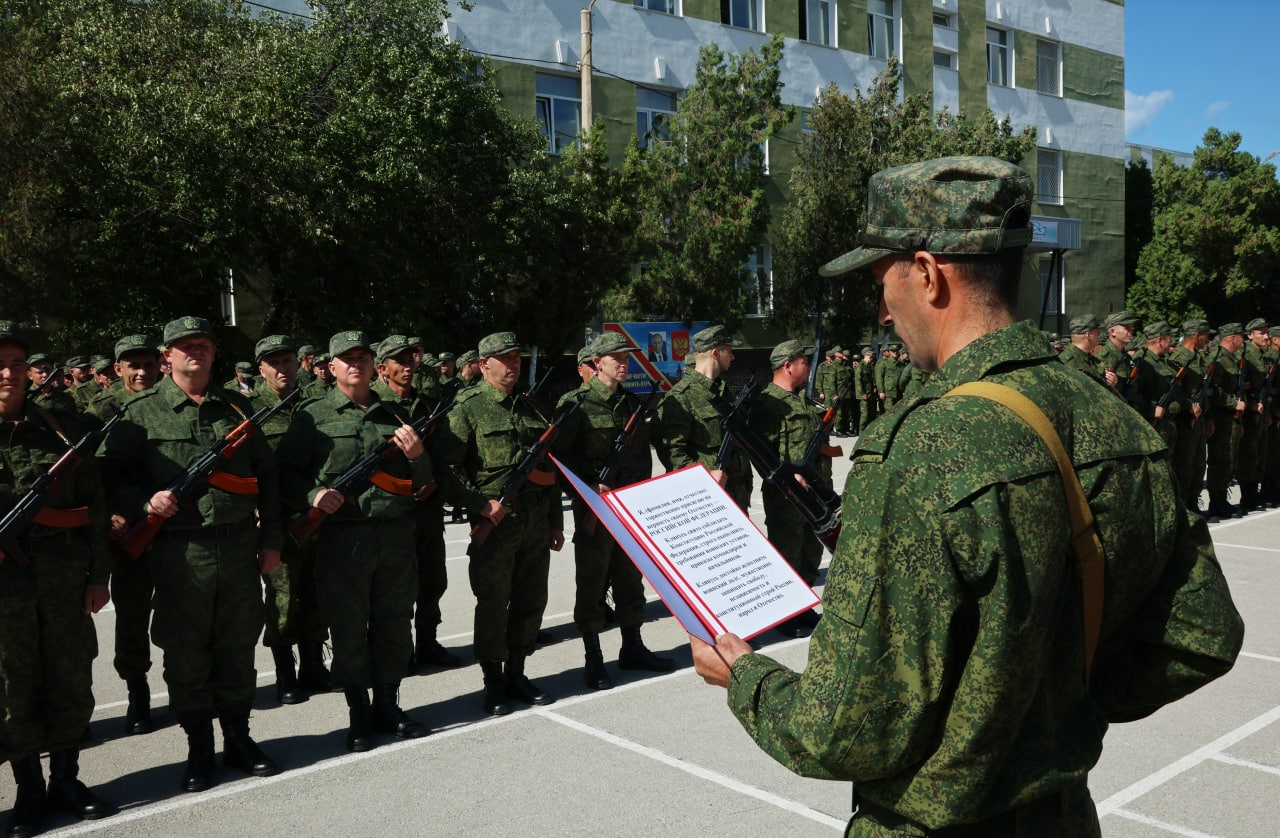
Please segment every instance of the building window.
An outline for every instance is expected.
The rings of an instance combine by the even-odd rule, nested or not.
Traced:
[[[835,22],[836,8],[834,0],[799,0],[800,38],[809,42],[835,48]]]
[[[1063,299],[1065,292],[1065,265],[1062,260],[1058,260],[1062,275],[1051,276],[1054,260],[1051,256],[1039,259],[1040,301],[1045,307],[1044,315],[1058,315],[1064,310]],[[1050,288],[1051,280],[1054,287]]]
[[[637,133],[640,149],[648,148],[651,142],[660,142],[669,139],[670,121],[677,111],[678,94],[672,92],[636,87],[637,105]]]
[[[988,84],[1012,87],[1011,66],[1012,68],[1010,35],[1008,31],[987,26]]]
[[[677,0],[632,0],[635,7],[672,15],[678,14],[677,4]]]
[[[747,299],[746,314],[750,317],[766,317],[772,313],[772,280],[771,245],[763,244],[754,249],[745,268],[746,274],[743,291]]]
[[[763,24],[763,0],[721,0],[721,17],[722,23],[736,27],[758,31],[764,31]]]
[[[933,63],[935,67],[939,67],[947,69],[956,69],[955,58],[955,54],[940,50],[933,50]]]
[[[807,111],[800,111],[800,132],[804,135],[812,135],[816,134],[816,130],[811,123],[810,118],[811,114]]]
[[[868,53],[873,57],[886,60],[890,54],[898,53],[896,11],[896,0],[868,0]]]
[[[933,11],[933,25],[947,29],[954,29],[954,16],[948,13],[936,11]]]
[[[1062,190],[1063,170],[1062,161],[1062,152],[1054,149],[1040,148],[1037,151],[1037,164],[1038,178],[1037,199],[1041,204],[1054,205],[1062,205],[1063,201]]]
[[[1056,96],[1062,96],[1061,75],[1061,44],[1056,41],[1037,39],[1037,88],[1040,93]]]
[[[581,125],[581,103],[578,79],[538,73],[536,77],[536,117],[541,133],[547,141],[548,153],[558,155],[571,146],[576,145]]]

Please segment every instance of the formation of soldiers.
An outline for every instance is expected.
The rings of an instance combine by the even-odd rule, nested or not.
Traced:
[[[577,354],[582,386],[564,395],[553,413],[520,389],[522,345],[510,331],[488,335],[471,352],[427,355],[420,337],[339,332],[322,351],[281,334],[264,337],[221,387],[210,380],[217,349],[208,320],[184,316],[167,324],[160,342],[145,334],[122,337],[111,356],[72,357],[64,375],[8,321],[0,321],[0,414],[13,428],[0,452],[0,507],[10,508],[80,435],[113,422],[100,446],[50,498],[46,515],[0,549],[0,673],[5,699],[0,758],[10,761],[19,792],[5,835],[35,835],[46,807],[96,819],[115,810],[78,780],[78,749],[94,705],[88,673],[97,648],[90,614],[115,600],[115,669],[128,686],[127,733],[152,731],[150,643],[162,649],[170,713],[187,734],[188,756],[179,785],[191,793],[211,786],[215,760],[214,719],[221,727],[224,765],[261,777],[280,769],[249,735],[258,638],[273,651],[280,705],[303,703],[314,693],[342,690],[349,708],[347,749],[370,750],[376,733],[416,739],[430,727],[399,708],[398,685],[417,666],[460,667],[465,661],[436,640],[446,582],[444,537],[446,504],[473,527],[468,576],[475,602],[473,651],[482,673],[481,707],[490,715],[509,714],[513,703],[543,705],[555,700],[525,674],[546,607],[550,554],[564,547],[562,485],[547,456],[553,454],[602,492],[649,478],[652,449],[667,470],[701,463],[745,511],[753,489],[752,465],[711,403],[724,397],[736,340],[722,325],[694,334],[685,374],[660,401],[623,388],[633,344],[608,331]],[[1210,329],[1204,321],[1185,322],[1179,336],[1164,322],[1149,323],[1139,336],[1136,321],[1121,311],[1100,324],[1091,314],[1076,318],[1060,359],[1108,387],[1151,421],[1170,446],[1188,508],[1195,510],[1207,467],[1211,517],[1233,516],[1280,501],[1280,448],[1273,405],[1280,332],[1261,319]],[[856,435],[925,383],[903,347],[831,348],[811,376],[812,347],[789,339],[770,352],[771,380],[751,403],[750,428],[786,463],[818,455],[813,478],[831,488],[829,437]],[[600,647],[600,633],[616,622],[623,640],[617,666],[663,673],[676,667],[642,642],[644,591],[640,574],[578,498],[571,496],[577,590],[573,618],[584,644],[583,682],[594,691],[614,686]],[[807,584],[818,582],[822,546],[785,494],[767,483],[762,494],[769,538]],[[777,627],[787,636],[802,637],[818,624],[810,611]],[[187,479],[212,450],[217,464],[193,484]],[[1233,478],[1241,484],[1241,505],[1228,506],[1225,492]],[[135,535],[150,524],[153,536],[139,544]],[[50,753],[48,784],[39,760]]]

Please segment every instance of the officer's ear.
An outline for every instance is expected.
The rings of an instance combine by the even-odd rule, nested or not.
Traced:
[[[949,300],[951,275],[943,267],[932,253],[925,251],[917,251],[914,255],[912,264],[909,270],[909,280],[918,287],[924,301],[935,307],[945,306]],[[947,268],[954,272],[954,266],[948,263]]]

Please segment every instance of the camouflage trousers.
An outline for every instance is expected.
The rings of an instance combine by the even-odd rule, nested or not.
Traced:
[[[1180,418],[1172,462],[1181,497],[1188,502],[1195,502],[1199,497],[1204,483],[1207,454],[1205,434],[1205,421],[1204,417],[1192,424],[1188,418]]]
[[[24,566],[11,554],[0,565],[0,759],[18,760],[45,750],[56,752],[76,747],[87,727],[93,711],[92,662],[98,652],[93,620],[85,613],[84,602],[89,561],[88,549],[68,530],[46,537],[20,541],[30,561]]]
[[[448,587],[446,564],[446,548],[444,538],[444,513],[442,501],[437,495],[418,504],[415,513],[417,524],[415,547],[417,563],[418,582],[414,622],[416,634],[419,639],[435,636],[436,628],[442,620],[440,602]]]
[[[299,545],[286,538],[281,564],[264,578],[265,624],[263,643],[267,646],[292,646],[304,642],[322,642],[328,638],[328,631],[319,609],[315,580],[315,541]]]
[[[413,650],[411,624],[413,604],[418,585],[414,543],[415,523],[413,514],[392,518],[350,521],[329,519],[321,528],[316,553],[316,582],[321,612],[332,633],[333,655],[331,670],[333,680],[341,686],[362,688],[400,682],[408,673],[408,662]]]
[[[924,838],[929,835],[943,834],[952,838],[1100,838],[1101,832],[1095,805],[1084,782],[1076,786],[981,822],[947,827],[932,833],[922,826],[895,814],[861,802],[845,831],[846,838]]]
[[[1213,416],[1215,423],[1214,434],[1207,439],[1207,486],[1210,491],[1226,491],[1235,473],[1240,439],[1242,435],[1241,421],[1235,419],[1232,411],[1215,411]]]
[[[863,433],[874,417],[872,414],[872,405],[870,399],[864,399],[859,401],[859,424],[856,433],[859,434]]]
[[[192,716],[214,715],[251,703],[256,690],[255,647],[263,626],[263,607],[258,559],[258,530],[249,521],[242,524],[190,530],[161,529],[150,549],[149,560],[155,587],[152,637],[163,652],[164,676],[170,695],[170,709],[177,720]]]
[[[521,506],[505,516],[501,523],[491,531],[484,544],[469,548],[469,579],[476,602],[474,617],[474,656],[481,662],[505,661],[512,656],[527,656],[533,652],[546,605],[550,556],[550,533],[548,525],[548,504],[553,502],[547,491],[527,492],[520,496]]]
[[[1254,412],[1255,406],[1251,404],[1242,421],[1242,431],[1236,463],[1236,478],[1242,484],[1258,484],[1262,478],[1266,452],[1265,417]]]
[[[645,600],[643,577],[603,524],[599,523],[580,500],[574,499],[574,512],[577,523],[574,537],[576,586],[574,622],[582,633],[599,633],[605,628],[605,612],[601,601],[607,585],[613,589],[613,606],[618,624],[623,627],[638,627],[643,624]],[[594,524],[594,531],[586,532]]]
[[[763,503],[769,540],[796,571],[807,585],[813,586],[819,576],[823,547],[805,520],[777,489],[767,483],[762,489]]]
[[[152,666],[150,628],[154,587],[147,557],[134,558],[113,545],[111,549],[114,560],[114,567],[110,581],[111,598],[115,609],[115,650],[113,666],[123,680],[145,676]]]

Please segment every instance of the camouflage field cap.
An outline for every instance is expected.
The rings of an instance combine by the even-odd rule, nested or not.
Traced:
[[[1207,320],[1201,319],[1191,319],[1186,321],[1182,325],[1183,334],[1188,336],[1200,334],[1207,334],[1212,330]]]
[[[1102,327],[1096,316],[1092,314],[1083,314],[1072,319],[1069,324],[1071,334],[1076,335],[1083,334]]]
[[[871,346],[863,346],[860,351],[864,357],[874,355],[873,350]]]
[[[52,359],[45,353],[35,353],[29,355],[27,358],[27,363],[33,366],[42,363],[48,363],[52,364]]]
[[[1173,332],[1172,326],[1164,320],[1158,320],[1147,324],[1144,328],[1143,333],[1148,341],[1161,337],[1172,336]]]
[[[722,325],[712,325],[696,333],[691,341],[694,352],[706,352],[722,345],[734,346],[739,345],[731,331]]]
[[[160,353],[156,348],[155,343],[149,336],[141,334],[135,334],[122,337],[114,345],[114,358],[117,363],[128,353],[145,352],[158,357]],[[77,358],[71,360],[81,360]],[[72,362],[68,362],[69,367]]]
[[[7,320],[0,320],[0,342],[15,342],[22,346],[25,352],[30,347],[20,327],[15,321]]]
[[[1138,323],[1139,319],[1131,315],[1125,310],[1121,310],[1108,315],[1103,322],[1102,327],[1108,329],[1117,325],[1127,325],[1132,326]]]
[[[474,350],[467,350],[457,357],[457,365],[461,367],[479,360],[478,353]]]
[[[163,331],[163,342],[166,347],[183,338],[195,336],[214,337],[212,325],[207,319],[198,317],[188,316],[175,319],[166,324]]]
[[[66,366],[69,369],[87,369],[89,366],[89,359],[85,356],[76,355],[67,361]]]
[[[422,364],[423,367],[435,368],[439,365],[439,361],[437,357],[430,353],[424,353]]]
[[[818,272],[825,277],[834,277],[866,266],[891,253],[924,250],[938,254],[995,254],[1009,248],[1023,247],[1031,243],[1030,213],[1033,189],[1029,175],[1019,167],[993,157],[959,156],[918,162],[879,171],[868,182],[867,225],[858,238],[862,246],[823,265]]]
[[[305,344],[297,348],[297,353],[300,360],[308,356],[313,356],[317,354],[318,350],[316,346],[309,344]]]
[[[93,355],[91,358],[91,368],[94,373],[99,373],[109,368],[114,368],[114,360],[108,356],[102,355]]]
[[[1280,326],[1272,326],[1268,331],[1269,337],[1274,338],[1280,338]]]
[[[245,361],[235,363],[235,372],[250,375],[254,374],[255,368],[253,364]]]
[[[332,357],[328,352],[317,354],[314,359],[314,363],[318,365],[327,366],[332,361]]]
[[[638,347],[631,344],[623,334],[611,331],[606,331],[597,337],[590,345],[593,355],[597,357],[615,353],[628,353],[640,351]]]
[[[416,349],[424,348],[424,341],[422,337],[416,335],[412,335],[408,337],[410,346]]]
[[[1247,332],[1251,332],[1255,330],[1268,330],[1270,325],[1266,319],[1258,317],[1251,320],[1246,324],[1245,328]]]
[[[577,354],[577,363],[579,366],[592,363],[595,354],[593,350],[594,343],[590,343],[579,350]]]
[[[352,349],[363,348],[372,351],[373,345],[366,332],[355,330],[337,332],[330,339],[328,348],[331,355],[336,357]]]
[[[292,338],[286,335],[277,334],[264,337],[255,344],[254,353],[254,362],[258,363],[268,356],[281,352],[298,353],[298,348]]]
[[[777,370],[789,361],[802,356],[806,356],[813,352],[814,347],[805,345],[798,340],[791,339],[778,344],[771,352],[769,356],[772,370]]]
[[[380,364],[405,352],[413,352],[415,347],[410,341],[410,337],[403,335],[392,335],[385,338],[375,349],[375,361]]]
[[[446,363],[450,361],[456,361],[456,355],[451,352],[445,351],[439,353],[437,357],[440,364]]]
[[[843,353],[846,351],[841,345],[837,344],[828,349],[828,354],[838,354]]]
[[[1217,332],[1220,337],[1235,335],[1244,335],[1245,331],[1241,324],[1237,322],[1232,322],[1224,324],[1218,328]]]
[[[483,338],[479,342],[477,350],[480,357],[491,357],[522,349],[513,331],[504,331],[491,334]]]

